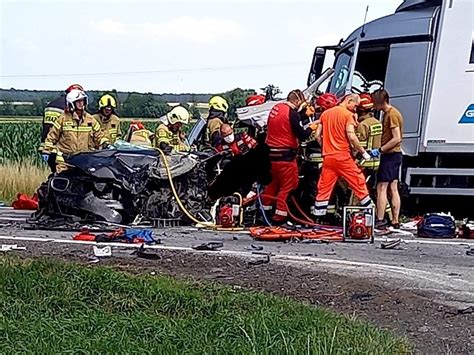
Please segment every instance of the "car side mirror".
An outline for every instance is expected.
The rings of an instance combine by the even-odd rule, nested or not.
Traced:
[[[316,47],[314,52],[309,75],[308,74],[308,78],[307,85],[309,86],[321,76],[323,69],[326,53],[326,49],[321,47]]]

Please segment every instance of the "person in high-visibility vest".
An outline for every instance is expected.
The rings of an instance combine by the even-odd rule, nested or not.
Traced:
[[[210,144],[214,147],[220,144],[222,139],[220,135],[220,129],[223,124],[228,122],[226,115],[229,109],[229,105],[226,99],[220,96],[213,96],[209,101],[209,114],[207,120],[208,135]]]
[[[66,95],[70,92],[75,89],[83,91],[83,87],[79,84],[72,84],[67,88],[63,94],[55,99],[48,103],[44,110],[44,114],[42,124],[41,139],[41,143],[39,149],[40,153],[44,151],[44,147],[45,141],[50,130],[58,119],[64,112],[67,106],[66,99]],[[51,172],[56,173],[56,152],[52,151],[47,155],[42,155],[48,159],[46,162],[50,168]]]
[[[322,143],[323,153],[323,166],[318,184],[318,191],[314,207],[312,213],[319,218],[326,216],[330,199],[335,185],[339,178],[343,177],[358,198],[362,206],[367,207],[372,205],[372,200],[369,194],[363,173],[357,165],[351,153],[351,147],[359,152],[365,160],[370,160],[371,156],[368,153],[361,145],[355,133],[355,128],[357,125],[355,121],[355,110],[358,105],[360,100],[359,95],[355,94],[348,94],[340,104],[324,112],[321,116],[321,123],[318,127],[316,133],[317,139]]]
[[[99,100],[99,112],[94,115],[94,116],[101,126],[104,136],[108,138],[111,144],[115,143],[116,140],[121,138],[120,120],[119,119],[115,112],[117,105],[116,99],[110,94],[104,94]]]
[[[358,125],[356,129],[356,134],[362,147],[367,151],[380,148],[381,144],[382,130],[382,124],[374,117],[373,110],[374,105],[370,94],[364,93],[360,95],[360,103],[357,110],[358,118]],[[380,157],[375,157],[368,160],[363,160],[360,165],[363,169],[365,176],[369,179],[368,186],[376,188],[376,175],[380,162]]]
[[[183,125],[189,124],[190,114],[188,110],[182,106],[176,106],[171,111],[166,114],[165,123],[161,123],[157,128],[155,133],[154,146],[161,149],[166,153],[170,153],[171,151],[180,152],[185,152],[190,150],[190,148],[185,141],[185,134],[182,129]]]
[[[293,90],[288,95],[286,102],[277,103],[270,112],[268,118],[266,143],[270,149],[270,154],[272,181],[266,187],[263,193],[262,202],[262,206],[263,210],[271,210],[275,205],[275,212],[272,218],[273,223],[284,223],[287,219],[288,215],[287,198],[291,191],[297,188],[299,182],[298,179],[297,150],[301,142],[307,140],[315,127],[303,128],[301,124],[301,111],[307,108],[307,103],[303,93],[299,90]]]
[[[66,98],[67,106],[63,114],[59,116],[49,131],[44,143],[44,148],[42,154],[44,160],[49,161],[51,153],[56,152],[56,172],[59,173],[69,169],[65,161],[68,156],[76,153],[92,151],[101,148],[106,148],[109,144],[108,138],[104,136],[99,123],[94,117],[85,111],[88,98],[83,90],[73,89],[67,94]]]
[[[154,136],[152,132],[146,128],[140,120],[132,120],[130,124],[129,128],[125,136],[125,141],[138,146],[146,148],[152,148],[152,141]]]

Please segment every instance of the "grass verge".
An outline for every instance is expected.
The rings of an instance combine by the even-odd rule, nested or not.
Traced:
[[[27,261],[3,257],[0,261],[0,348],[16,353],[161,353],[218,354],[224,353],[247,354],[253,353],[264,354],[276,353],[299,354],[402,354],[410,351],[404,341],[364,323],[296,302],[255,292],[244,292],[209,284],[197,284],[180,281],[165,277],[135,276],[115,271],[111,268],[89,267],[44,260]]]
[[[12,162],[8,161],[4,163],[0,164],[0,201],[10,204],[16,197],[19,192],[31,195],[35,192],[42,182],[46,180],[49,174],[49,170],[45,163],[38,167],[38,165],[29,160],[25,160],[21,162]]]

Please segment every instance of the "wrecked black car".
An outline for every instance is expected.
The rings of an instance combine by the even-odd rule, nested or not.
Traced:
[[[128,224],[141,217],[149,220],[160,219],[185,219],[172,192],[166,168],[159,153],[153,150],[141,148],[137,146],[129,146],[125,149],[119,148],[73,154],[65,160],[70,169],[57,175],[52,175],[38,189],[39,208],[34,219],[39,220],[47,218],[62,218],[85,222],[104,221],[117,224]],[[212,163],[212,157],[193,154],[175,153],[166,157],[178,195],[190,213],[195,215],[206,208],[208,179],[207,172],[213,169],[205,166]]]

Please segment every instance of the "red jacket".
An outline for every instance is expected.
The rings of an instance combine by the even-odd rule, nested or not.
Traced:
[[[219,152],[221,151],[228,150],[232,151],[232,155],[239,155],[247,153],[250,149],[254,148],[257,144],[257,142],[245,132],[241,133],[235,134],[235,139],[231,144],[227,143],[222,140],[221,144],[219,144],[216,148]]]
[[[299,147],[299,142],[307,139],[311,135],[311,130],[302,128],[301,119],[299,114],[296,109],[291,108],[287,103],[279,103],[274,106],[270,112],[267,124],[267,135],[266,142],[270,148],[283,148],[295,150]]]

